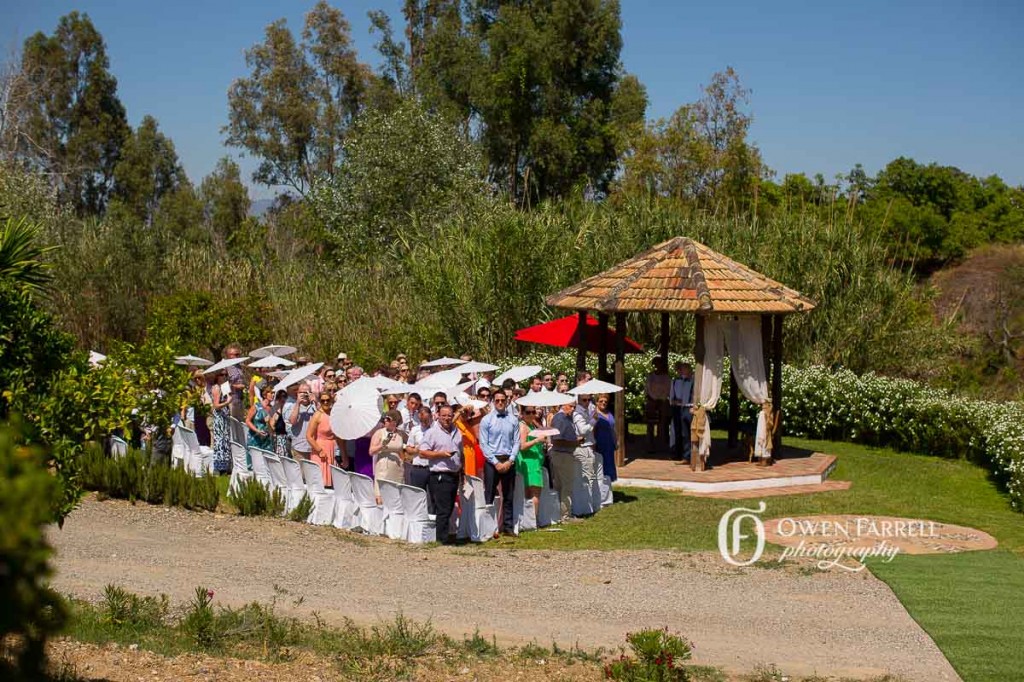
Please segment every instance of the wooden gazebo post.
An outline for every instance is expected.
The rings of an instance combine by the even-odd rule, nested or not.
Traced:
[[[598,316],[599,340],[598,379],[604,381],[608,381],[607,356],[609,351],[608,346],[608,330],[609,314],[601,312]]]
[[[577,373],[586,369],[586,359],[587,345],[586,343],[587,311],[583,310],[578,312],[577,332],[578,340],[576,367]],[[571,384],[575,387],[575,377]]]
[[[616,466],[624,465],[626,444],[627,424],[625,402],[625,391],[618,391],[614,393],[616,439],[618,446],[615,454]],[[625,367],[626,314],[621,312],[616,312],[615,317],[616,342],[614,370],[614,383],[619,386],[625,386]]]

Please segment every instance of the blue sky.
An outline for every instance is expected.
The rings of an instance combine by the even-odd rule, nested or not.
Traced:
[[[871,174],[899,155],[957,166],[976,175],[998,174],[1013,185],[1024,185],[1024,62],[1024,3],[1017,1],[875,2],[846,3],[733,0],[710,3],[622,0],[623,63],[648,86],[650,118],[666,116],[683,103],[695,100],[712,73],[732,65],[751,92],[752,136],[769,166],[781,175],[790,172],[822,173],[828,178],[861,162]],[[197,182],[212,169],[220,155],[240,153],[223,147],[220,130],[227,118],[226,91],[233,80],[246,74],[243,50],[262,39],[265,24],[283,16],[296,33],[313,1],[177,0],[173,2],[4,0],[0,4],[0,45],[4,56],[36,30],[52,32],[60,16],[74,9],[88,13],[106,40],[113,72],[133,126],[146,114],[154,115],[174,142],[189,176]],[[399,0],[336,0],[350,22],[362,60],[377,64],[365,12],[380,7],[399,20]],[[273,195],[269,189],[254,188],[255,198]],[[252,160],[240,159],[244,169],[252,170]]]

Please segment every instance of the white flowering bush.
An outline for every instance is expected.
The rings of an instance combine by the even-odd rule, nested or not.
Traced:
[[[889,447],[899,450],[950,458],[964,458],[990,469],[998,482],[1008,490],[1012,507],[1024,512],[1024,403],[983,401],[963,397],[909,380],[885,377],[871,373],[860,375],[848,370],[833,370],[819,366],[801,368],[783,365],[783,425],[785,433],[792,436],[852,442]],[[631,420],[640,420],[643,412],[643,389],[655,352],[649,352],[626,356],[627,414]],[[574,349],[557,353],[534,352],[500,362],[503,369],[513,365],[539,365],[550,371],[564,371],[574,376],[576,356]],[[729,386],[724,380],[721,401],[712,422],[726,418]],[[751,422],[756,417],[756,407],[742,400],[745,417]],[[588,353],[588,370],[596,374],[596,356]],[[670,354],[670,363],[680,360],[692,362],[692,356]],[[614,367],[609,357],[609,370]]]

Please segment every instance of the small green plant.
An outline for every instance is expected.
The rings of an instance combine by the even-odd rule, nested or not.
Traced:
[[[285,501],[283,496],[279,490],[268,491],[264,485],[253,477],[238,484],[234,490],[229,491],[228,499],[238,510],[239,514],[246,516],[279,516],[284,512]]]
[[[476,629],[471,637],[464,637],[463,646],[470,653],[480,657],[489,657],[497,654],[499,650],[497,646],[496,639],[488,640],[480,634],[479,629]]]
[[[774,664],[759,664],[754,670],[751,678],[751,682],[786,682],[789,678]]]
[[[605,665],[605,678],[630,682],[684,682],[690,679],[687,670],[682,664],[691,657],[691,645],[685,639],[664,629],[646,629],[627,634],[627,641],[635,658],[629,657],[624,654],[617,660]]]
[[[167,616],[169,609],[169,598],[163,594],[158,598],[148,596],[142,597],[109,583],[105,588],[103,606],[104,620],[116,627],[145,628],[157,627],[163,623]]]
[[[219,645],[223,634],[217,629],[217,621],[212,604],[214,592],[200,585],[195,590],[194,596],[187,605],[184,617],[181,623],[181,628],[192,640],[198,648],[205,650],[214,649]]]
[[[301,500],[291,512],[289,512],[287,516],[289,520],[302,523],[306,522],[313,510],[313,502],[308,494],[304,494]]]

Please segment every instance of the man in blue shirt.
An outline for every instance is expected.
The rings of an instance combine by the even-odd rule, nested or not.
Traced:
[[[675,440],[674,452],[676,461],[689,463],[691,452],[690,432],[691,428],[694,384],[692,368],[688,363],[678,362],[674,365],[678,375],[673,380],[670,391],[670,402]]]
[[[519,451],[519,421],[509,409],[508,397],[504,390],[499,389],[492,394],[494,409],[485,416],[480,424],[479,435],[480,446],[485,458],[485,487],[486,503],[492,504],[499,484],[502,492],[502,512],[500,524],[501,531],[507,534],[514,534],[513,496],[516,479],[515,459]]]

